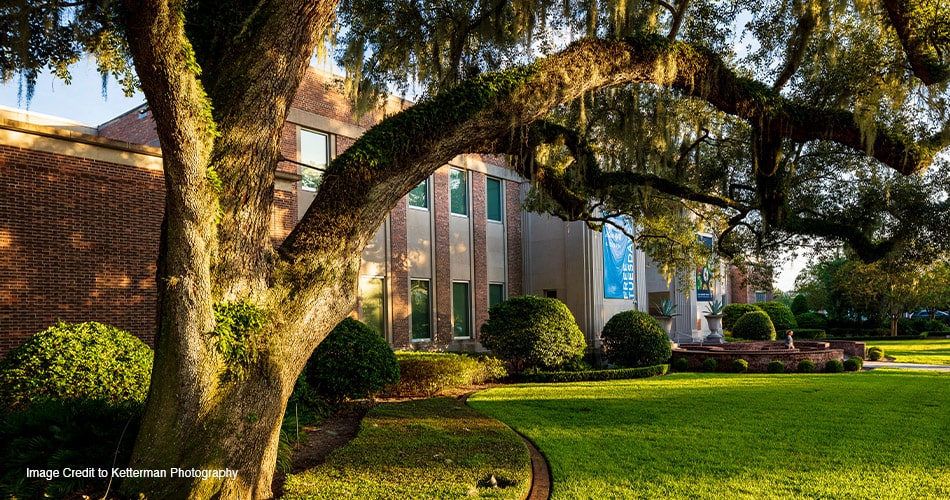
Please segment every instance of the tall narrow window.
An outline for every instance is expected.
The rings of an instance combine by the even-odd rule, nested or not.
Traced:
[[[503,205],[502,190],[501,192],[502,184],[501,179],[489,178],[488,177],[486,187],[487,191],[486,195],[487,211],[487,219],[493,221],[502,221]]]
[[[420,208],[428,208],[429,204],[428,197],[428,179],[426,179],[412,190],[408,195],[408,202],[409,206]]]
[[[360,316],[362,321],[375,330],[381,335],[385,337],[385,295],[384,278],[376,277],[361,277],[360,290],[361,297],[360,306]]]
[[[301,128],[300,133],[299,153],[301,166],[301,185],[302,189],[310,191],[315,191],[319,185],[323,171],[329,163],[329,136],[325,134]]]
[[[453,282],[453,334],[455,338],[471,338],[470,313],[469,284],[464,282]]]
[[[459,215],[468,215],[468,193],[467,172],[461,170],[451,169],[449,175],[450,199],[450,205],[451,213]]]
[[[504,301],[505,300],[504,293],[504,284],[500,283],[489,283],[489,307]]]
[[[411,302],[411,320],[412,340],[427,340],[431,339],[431,328],[430,324],[431,312],[429,288],[430,282],[427,280],[411,280],[410,286]]]

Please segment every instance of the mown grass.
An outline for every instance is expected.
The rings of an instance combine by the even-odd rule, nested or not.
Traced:
[[[531,475],[530,457],[526,446],[512,430],[500,422],[476,411],[451,398],[435,398],[395,403],[385,403],[372,409],[363,420],[358,436],[354,440],[330,454],[325,464],[299,474],[289,475],[284,486],[284,499],[454,499],[476,496],[481,498],[522,499],[530,489]],[[486,480],[493,475],[502,487],[494,488],[487,485]]]
[[[840,374],[739,375],[682,373],[651,379],[621,381],[497,387],[471,396],[469,405],[502,420],[534,441],[549,460],[553,472],[553,499],[654,498],[731,499],[842,498],[855,499],[950,498],[950,423],[945,409],[950,406],[950,374],[891,370]]]
[[[950,339],[937,339],[929,338],[917,340],[875,340],[866,342],[867,347],[878,346],[883,347],[886,357],[894,358],[894,362],[922,364],[950,365]]]

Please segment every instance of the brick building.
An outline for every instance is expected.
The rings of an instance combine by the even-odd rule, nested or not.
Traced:
[[[675,294],[676,284],[665,281],[646,256],[629,244],[578,223],[570,223],[520,210],[529,185],[506,168],[500,158],[463,154],[442,167],[399,202],[363,251],[355,316],[375,328],[396,348],[478,350],[478,332],[491,304],[523,293],[560,298],[572,310],[591,347],[599,348],[599,332],[614,313],[632,308],[647,311],[658,301],[671,298],[678,306],[674,338],[701,336],[707,329],[702,317],[706,301],[726,297],[727,282],[697,283],[697,293]],[[0,108],[0,356],[30,335],[60,321],[102,321],[130,331],[150,344],[154,337],[156,308],[155,271],[164,195],[161,153],[148,107],[136,108],[96,128],[60,119]],[[312,68],[299,88],[281,135],[281,160],[277,166],[271,234],[276,244],[283,240],[307,209],[318,187],[322,168],[383,116],[411,105],[392,97],[378,113],[355,120],[335,77]],[[621,259],[611,257],[619,248]]]
[[[0,111],[0,355],[20,343],[28,336],[58,321],[94,321],[114,324],[151,343],[155,327],[155,267],[164,196],[161,155],[150,113],[142,106],[97,127],[11,110]],[[477,349],[478,327],[486,320],[489,305],[521,292],[521,180],[504,168],[498,159],[466,154],[444,166],[397,204],[364,252],[355,316],[379,330],[395,348]],[[349,146],[382,115],[410,105],[394,98],[376,115],[356,120],[332,76],[311,69],[298,92],[281,135],[281,160],[276,174],[272,235],[278,243],[291,231],[314,197],[322,166]]]

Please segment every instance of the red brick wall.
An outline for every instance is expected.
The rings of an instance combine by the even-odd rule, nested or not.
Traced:
[[[487,248],[487,179],[485,175],[479,172],[472,172],[471,177],[472,206],[471,210],[473,227],[472,241],[473,265],[473,278],[470,287],[473,298],[474,312],[472,338],[478,339],[481,325],[488,320],[488,291]]]
[[[432,190],[433,194],[432,210],[434,211],[434,228],[433,257],[435,263],[434,270],[435,274],[433,284],[435,291],[435,299],[433,303],[436,309],[436,327],[434,331],[434,343],[438,345],[448,345],[453,340],[452,323],[452,290],[450,244],[450,238],[449,171],[448,167],[443,166],[433,174]]]
[[[98,321],[126,329],[150,344],[154,337],[156,308],[155,279],[157,253],[164,198],[164,181],[160,171],[0,145],[0,304],[0,355],[18,345],[31,334],[44,329],[61,319],[69,322]]]
[[[412,348],[411,331],[410,296],[407,221],[407,201],[405,196],[396,206],[390,214],[390,252],[391,256],[390,271],[390,288],[392,300],[392,345],[397,348]]]
[[[523,267],[522,244],[522,215],[519,183],[510,181],[504,181],[505,191],[507,243],[508,275],[507,296],[511,297],[523,295]]]
[[[150,112],[140,114],[137,109],[128,112],[102,125],[98,128],[99,136],[107,138],[135,144],[141,144],[159,147],[157,132],[154,121]]]

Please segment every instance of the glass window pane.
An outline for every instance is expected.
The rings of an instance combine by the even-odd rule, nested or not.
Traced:
[[[385,336],[384,292],[384,278],[365,277],[361,279],[360,289],[361,295],[361,320],[369,326],[377,331],[380,335]]]
[[[471,337],[470,326],[469,283],[453,283],[453,334],[455,338],[467,338]]]
[[[425,180],[408,193],[408,202],[410,206],[421,208],[428,208],[428,180]]]
[[[429,280],[411,280],[411,327],[413,340],[427,340],[431,339],[430,321],[430,305],[429,284]]]
[[[489,307],[504,301],[504,285],[499,283],[493,283],[489,285]]]
[[[467,173],[463,171],[452,169],[450,172],[449,182],[450,186],[450,195],[451,213],[461,215],[468,215],[467,180]]]
[[[311,165],[317,168],[309,168],[305,166],[301,166],[301,174],[303,178],[301,182],[302,189],[313,191],[318,187],[322,174],[322,170],[316,169],[325,169],[329,161],[329,137],[325,134],[308,130],[300,129],[300,163]]]
[[[487,180],[487,219],[494,221],[502,221],[502,205],[501,182],[499,179],[489,178]]]

